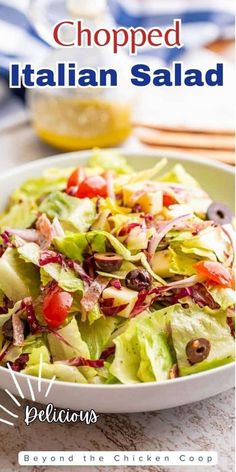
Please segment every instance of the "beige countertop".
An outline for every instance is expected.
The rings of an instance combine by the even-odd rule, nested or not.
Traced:
[[[170,470],[181,470],[192,472],[196,471],[213,470],[217,472],[234,472],[234,436],[233,432],[234,424],[234,392],[231,390],[220,395],[201,402],[172,409],[148,413],[125,415],[101,415],[96,425],[50,425],[43,423],[35,423],[29,427],[24,424],[22,413],[14,428],[0,424],[0,472],[34,472],[38,471],[43,472],[57,470],[52,467],[48,468],[24,467],[20,468],[17,464],[17,455],[20,450],[217,450],[219,455],[219,465],[210,469],[205,467],[180,467],[169,468],[163,467],[133,467],[132,470],[143,472],[155,471],[166,472]],[[40,143],[27,125],[19,128],[0,134],[0,161],[2,170],[18,165],[37,158],[55,154],[55,151]],[[106,471],[108,472],[108,468],[91,467],[74,467],[73,470]],[[5,393],[0,390],[0,402],[9,407],[11,400],[7,398]],[[67,472],[69,468],[59,467],[59,472]],[[128,469],[120,467],[119,471],[124,472]]]

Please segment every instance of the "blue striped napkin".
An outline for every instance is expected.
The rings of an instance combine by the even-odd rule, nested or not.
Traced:
[[[184,47],[180,49],[176,48],[170,49],[166,48],[142,50],[141,54],[158,55],[165,63],[178,59],[178,56],[191,50],[197,49],[218,39],[226,39],[234,37],[234,1],[228,0],[198,0],[109,0],[110,9],[117,24],[127,27],[139,27],[150,28],[156,26],[165,27],[169,26],[176,17],[182,20],[182,27]]]

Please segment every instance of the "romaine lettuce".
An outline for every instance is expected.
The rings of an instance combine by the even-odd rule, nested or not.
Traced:
[[[91,325],[88,320],[87,322],[78,321],[79,327],[80,332],[83,340],[85,341],[87,346],[88,346],[91,357],[91,359],[99,359],[103,351],[107,346],[108,343],[111,338],[112,334],[116,328],[119,322],[117,318],[113,317],[106,318],[102,316]]]
[[[11,202],[16,202],[16,203],[27,200],[35,201],[52,192],[65,189],[66,187],[67,179],[72,171],[69,167],[65,169],[48,169],[44,172],[42,177],[29,179],[22,184],[19,189],[14,192],[11,197]]]
[[[61,288],[67,291],[72,292],[77,292],[77,291],[82,293],[84,288],[82,280],[80,279],[72,269],[66,269],[57,263],[49,263],[40,269],[40,272],[37,273],[40,274],[43,285],[45,285],[52,279],[56,281]],[[39,263],[40,249],[38,245],[34,243],[27,243],[17,249],[18,251],[24,261],[31,262],[39,267]]]
[[[36,204],[30,201],[23,201],[23,202],[12,205],[9,210],[5,212],[0,215],[0,226],[1,232],[7,227],[20,229],[25,228],[29,228],[33,224],[36,219],[37,215],[37,208]]]
[[[5,252],[0,259],[0,288],[9,299],[15,302],[24,298],[30,296],[36,297],[39,293],[40,281],[39,272],[36,268],[32,263],[26,262],[20,257],[17,250],[12,248],[8,248]]]
[[[184,309],[179,305],[175,305],[171,317],[171,328],[173,344],[176,354],[180,376],[188,375],[210,369],[233,361],[234,357],[234,341],[230,333],[230,329],[226,322],[226,317],[224,313],[220,316],[214,317],[209,315],[204,308],[200,308],[196,305],[191,305],[189,309]],[[188,342],[198,338],[202,338],[207,339],[210,343],[211,348],[208,357],[204,360],[198,363],[191,365],[187,358],[186,349]]]
[[[117,152],[113,151],[95,149],[92,155],[89,160],[89,166],[94,167],[100,168],[103,170],[114,170],[118,174],[124,174],[132,172],[132,168],[128,165],[126,159]]]
[[[167,341],[168,333],[168,318],[171,312],[171,307],[167,310],[165,309],[150,313],[144,313],[129,321],[127,329],[119,336],[114,339],[116,348],[115,357],[110,369],[111,374],[115,376],[121,383],[132,383],[164,380],[169,378],[169,374],[173,361],[170,348]]]
[[[64,193],[58,191],[50,194],[49,196],[44,199],[39,208],[42,213],[46,213],[50,218],[58,217],[64,229],[69,231],[73,231],[86,232],[95,220],[96,216],[96,209],[95,204],[92,199],[87,198],[81,199],[70,196]]]

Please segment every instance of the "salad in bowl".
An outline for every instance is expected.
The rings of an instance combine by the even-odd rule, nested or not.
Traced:
[[[123,157],[115,152],[94,150],[87,166],[67,169],[47,169],[41,176],[29,179],[12,193],[7,207],[0,217],[0,365],[28,375],[38,376],[40,372],[44,378],[84,384],[131,384],[162,381],[190,375],[234,362],[234,312],[235,296],[233,271],[234,263],[234,242],[233,215],[225,204],[213,201],[181,164],[175,164],[169,172],[165,171],[166,159],[158,160],[154,168],[135,172]]]

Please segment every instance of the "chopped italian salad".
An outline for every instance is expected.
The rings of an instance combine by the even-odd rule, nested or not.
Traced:
[[[123,157],[114,152],[94,150],[86,167],[47,169],[42,175],[24,182],[11,196],[7,207],[0,217],[0,365],[24,374],[36,376],[41,372],[44,378],[86,384],[124,384],[162,381],[193,374],[232,362],[234,358],[234,245],[233,214],[224,203],[214,202],[194,178],[178,163],[166,172],[166,159],[158,160],[154,168],[138,171],[132,169]]]

